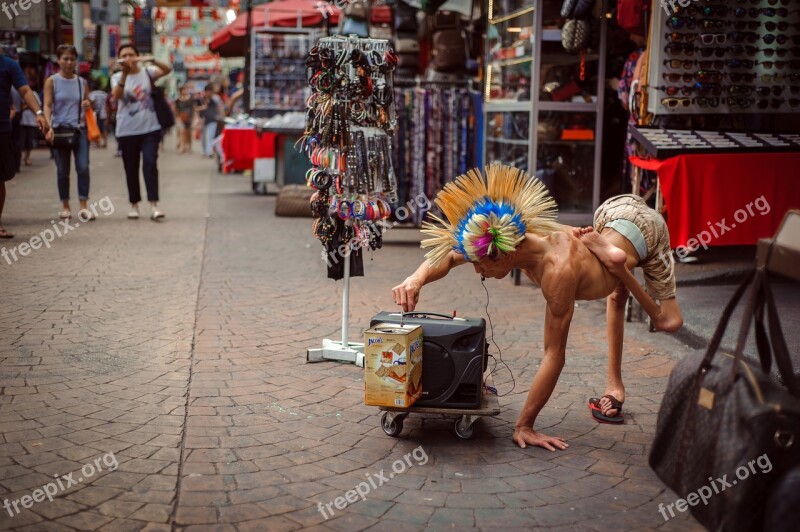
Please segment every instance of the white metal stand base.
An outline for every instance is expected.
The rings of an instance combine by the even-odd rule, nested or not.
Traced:
[[[365,356],[363,352],[365,344],[349,342],[347,337],[349,322],[349,299],[350,277],[350,260],[349,253],[347,250],[343,257],[344,263],[342,319],[342,337],[341,341],[336,341],[328,339],[323,339],[323,348],[312,348],[307,350],[307,362],[311,363],[329,360],[348,362],[353,363],[360,367],[364,367]],[[347,248],[349,250],[349,242]]]
[[[307,350],[307,363],[319,362],[329,360],[333,360],[353,363],[360,367],[364,367],[364,362],[363,343],[349,343],[347,347],[343,347],[341,342],[328,339],[323,339],[323,348],[313,348]]]

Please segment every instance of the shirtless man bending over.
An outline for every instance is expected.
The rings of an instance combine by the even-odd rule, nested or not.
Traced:
[[[607,201],[596,211],[594,231],[574,228],[555,223],[555,204],[542,184],[513,168],[494,165],[487,168],[488,184],[476,170],[458,178],[438,194],[436,202],[446,215],[447,221],[434,217],[443,227],[427,224],[422,231],[433,236],[421,245],[433,248],[419,269],[393,289],[393,300],[407,312],[417,305],[422,286],[442,278],[454,267],[471,261],[476,273],[486,277],[503,278],[514,268],[520,269],[539,286],[547,302],[544,329],[544,355],[516,424],[513,439],[522,448],[532,444],[552,451],[568,447],[562,438],[544,435],[534,430],[535,420],[553,392],[564,364],[567,338],[576,300],[593,300],[607,297],[607,329],[609,340],[609,365],[606,395],[593,405],[593,413],[609,419],[619,418],[624,395],[621,373],[621,362],[625,304],[629,289],[648,313],[657,329],[672,332],[681,328],[682,319],[675,297],[675,282],[668,235],[663,219],[636,196],[618,196]],[[641,287],[630,272],[636,266],[642,266],[648,288],[661,303],[657,304]]]

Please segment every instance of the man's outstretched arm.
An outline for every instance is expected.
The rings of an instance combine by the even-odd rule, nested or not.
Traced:
[[[542,280],[542,290],[547,300],[544,336],[544,357],[531,385],[527,398],[516,424],[512,440],[524,449],[527,445],[539,446],[551,451],[567,449],[568,445],[562,438],[549,436],[536,432],[533,428],[536,418],[551,396],[564,365],[567,340],[571,321],[574,311],[576,281],[570,270],[563,270],[556,275],[546,275]]]
[[[419,294],[422,286],[440,279],[447,275],[450,270],[455,267],[467,263],[462,255],[452,252],[445,259],[435,266],[431,266],[427,260],[423,261],[417,270],[402,283],[392,289],[393,297],[395,303],[401,306],[404,312],[413,311],[419,299]]]

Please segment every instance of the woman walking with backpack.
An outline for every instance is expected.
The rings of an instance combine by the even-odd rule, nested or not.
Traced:
[[[44,114],[53,127],[47,134],[46,140],[51,143],[56,164],[58,189],[63,208],[59,215],[60,219],[70,219],[72,215],[70,208],[69,198],[71,159],[74,155],[78,186],[79,208],[79,218],[83,221],[91,221],[96,219],[96,215],[87,209],[90,182],[89,167],[89,143],[86,130],[85,111],[90,105],[87,82],[76,74],[77,52],[73,45],[61,45],[56,49],[60,71],[47,79],[44,88]]]
[[[111,78],[112,93],[118,104],[116,132],[124,164],[131,208],[127,217],[131,219],[138,219],[141,196],[139,174],[140,160],[148,198],[151,205],[150,219],[157,221],[164,218],[164,213],[158,209],[159,196],[157,159],[161,135],[161,128],[155,110],[152,98],[152,89],[154,81],[172,72],[171,67],[148,56],[140,56],[134,45],[126,43],[119,47],[118,55],[122,70]],[[153,63],[149,67],[142,63]]]

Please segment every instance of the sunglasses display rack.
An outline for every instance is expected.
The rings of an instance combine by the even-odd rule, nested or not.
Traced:
[[[697,154],[762,152],[800,152],[800,134],[772,134],[758,133],[668,129],[657,127],[631,126],[630,130],[632,135],[645,149],[649,155],[661,160],[678,155]]]
[[[665,9],[654,9],[649,43],[650,65],[648,96],[648,111],[654,114],[800,113],[800,0],[707,0],[691,2],[686,8],[668,1]]]

